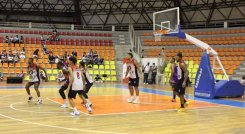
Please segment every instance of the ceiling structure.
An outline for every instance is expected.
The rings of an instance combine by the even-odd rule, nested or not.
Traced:
[[[206,24],[218,22],[228,21],[232,22],[237,21],[245,21],[245,0],[0,0],[0,21],[4,22],[8,22],[12,21],[17,22],[31,22],[54,23],[71,23],[79,25],[83,25],[87,26],[94,25],[100,25],[104,26],[113,25],[126,25],[130,23],[134,23],[136,25],[152,25],[152,13],[154,12],[163,10],[175,7],[180,7],[180,17],[182,25],[193,24]]]

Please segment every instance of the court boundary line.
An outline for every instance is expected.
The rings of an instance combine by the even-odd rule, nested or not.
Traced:
[[[93,117],[98,116],[102,116],[117,115],[131,114],[146,113],[157,112],[172,111],[176,111],[176,113],[186,113],[188,110],[189,109],[191,110],[196,109],[212,108],[217,107],[223,107],[221,106],[217,105],[219,106],[213,106],[199,107],[191,108],[186,108],[186,111],[184,112],[178,112],[177,109],[173,109],[159,110],[145,111],[130,112],[126,112],[116,113],[104,114],[88,115]]]
[[[67,112],[41,112],[28,110],[24,110],[15,108],[14,105],[18,104],[18,103],[22,104],[20,103],[24,104],[24,102],[15,102],[17,103],[13,103],[9,105],[9,108],[14,109],[12,110],[23,112],[32,113],[45,114],[51,114],[64,113],[69,113]]]
[[[140,87],[139,90],[140,88],[140,92],[150,94],[155,94],[165,96],[171,96],[167,94],[166,95],[166,91],[168,93],[172,91],[169,91],[157,89],[148,88],[144,87]],[[204,98],[199,98],[195,99],[195,96],[193,94],[189,94],[187,95],[193,97],[191,98],[187,98],[194,101],[198,101],[203,102],[214,104],[226,106],[230,107],[234,107],[244,109],[245,107],[236,106],[232,105],[225,104],[216,102],[212,102],[207,100],[208,101],[202,100],[198,100],[201,99],[206,99]],[[156,93],[144,91],[141,90],[152,90],[163,92],[163,94]],[[238,101],[234,100],[228,100],[224,99],[220,101],[228,101],[237,103],[242,102],[240,103],[245,103],[245,102]],[[121,85],[117,84],[117,88],[126,89],[128,88],[124,85]],[[216,101],[218,100],[216,99],[212,99]]]
[[[52,125],[50,125],[39,123],[28,121],[20,119],[5,115],[0,113],[0,116],[13,120],[29,124],[37,125],[51,128],[64,129],[64,130],[79,131],[83,132],[96,133],[111,134],[127,134],[125,133],[112,132],[102,131],[90,130],[84,129],[80,129],[74,128],[64,127]]]

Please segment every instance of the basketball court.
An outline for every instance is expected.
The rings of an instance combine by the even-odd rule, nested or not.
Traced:
[[[112,83],[98,84],[91,88],[90,97],[93,107],[93,114],[87,114],[86,108],[80,104],[80,99],[75,100],[79,110],[83,113],[79,116],[75,117],[68,115],[72,110],[68,108],[60,108],[62,102],[58,92],[59,86],[55,83],[50,82],[41,84],[41,94],[43,98],[43,105],[36,105],[33,103],[28,103],[25,90],[23,85],[11,85],[1,84],[0,88],[1,92],[0,111],[1,125],[0,129],[1,133],[75,133],[110,133],[114,134],[129,133],[183,133],[243,133],[245,130],[244,125],[245,109],[245,100],[222,99],[214,100],[197,98],[193,97],[193,89],[189,88],[187,97],[191,103],[185,112],[180,113],[176,110],[179,104],[178,102],[171,102],[171,92],[168,86],[141,86],[140,91],[141,91],[140,104],[135,104],[127,103],[128,91],[126,84],[116,83]],[[36,96],[34,90],[31,90],[34,97]],[[181,118],[183,122],[179,122]]]

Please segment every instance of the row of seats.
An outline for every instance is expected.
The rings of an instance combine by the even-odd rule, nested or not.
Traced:
[[[194,31],[186,32],[187,34],[194,35],[210,35],[225,34],[234,34],[245,33],[245,29],[229,29],[225,30],[218,30],[202,31]],[[153,32],[145,32],[140,35],[142,36],[153,36]]]
[[[187,41],[184,40],[180,42],[156,42],[155,41],[151,42],[144,42],[144,46],[178,46],[189,45],[193,45],[193,44]],[[228,45],[237,44],[241,44],[241,45],[245,44],[245,40],[232,40],[228,41],[206,41],[204,42],[210,45]]]
[[[58,30],[58,35],[71,36],[90,36],[105,37],[112,37],[112,34],[110,33],[104,33],[88,32],[76,32],[64,31]],[[5,33],[20,34],[37,34],[52,35],[52,32],[50,31],[34,30],[13,30],[5,29],[1,28],[0,31],[0,33]]]
[[[218,37],[212,36],[214,37],[199,38],[197,39],[204,41],[204,42],[207,41],[226,41],[241,40],[245,40],[245,36],[237,36],[229,37],[231,36],[225,37]],[[161,41],[164,42],[180,42],[184,41],[183,39],[175,38],[162,38]],[[155,39],[151,39],[153,38],[149,39],[145,39],[142,41],[147,42],[155,42]]]
[[[111,46],[113,45],[113,41],[111,40],[101,40],[87,39],[83,40],[85,39],[62,39],[59,41],[45,41],[45,44],[50,45],[50,44],[59,45],[81,45],[100,46],[107,45]],[[31,38],[25,37],[24,42],[26,44],[41,44],[41,42],[40,38],[33,38],[35,37]],[[5,37],[0,36],[0,42],[4,42],[4,39]]]

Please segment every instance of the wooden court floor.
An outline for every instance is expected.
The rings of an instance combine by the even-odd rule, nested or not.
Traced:
[[[186,96],[190,102],[190,104],[185,112],[179,113],[175,110],[180,106],[178,102],[174,103],[170,102],[171,96],[171,92],[169,86],[161,86],[141,85],[141,91],[140,104],[133,104],[127,103],[128,91],[126,85],[119,83],[115,83],[95,84],[92,88],[89,94],[91,100],[93,104],[93,113],[89,115],[86,111],[85,107],[80,104],[81,100],[77,97],[76,102],[78,109],[82,112],[80,116],[76,117],[69,116],[71,109],[67,108],[60,108],[62,101],[59,95],[58,90],[60,86],[56,83],[49,82],[47,83],[42,83],[40,89],[43,100],[43,105],[36,105],[33,103],[27,103],[27,96],[24,88],[24,84],[18,85],[8,85],[4,83],[0,83],[0,134],[25,134],[30,133],[41,134],[45,133],[52,134],[68,134],[66,133],[78,134],[82,133],[89,134],[245,134],[245,98],[211,100],[194,98],[191,94],[193,93],[193,89],[189,88],[188,91],[189,95]],[[32,90],[32,94],[35,100],[37,98],[33,88]]]

